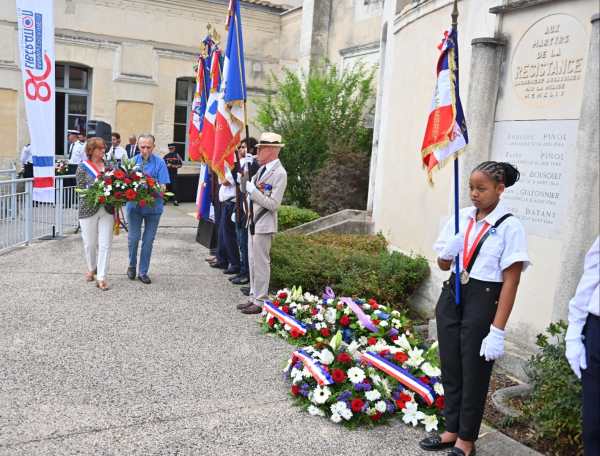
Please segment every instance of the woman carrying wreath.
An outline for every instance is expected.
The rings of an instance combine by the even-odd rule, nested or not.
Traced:
[[[97,274],[96,286],[105,292],[109,288],[105,281],[109,263],[114,231],[114,206],[106,204],[103,209],[98,205],[90,206],[85,204],[85,196],[82,196],[79,207],[79,221],[82,231],[82,235],[88,268],[87,281],[94,281],[95,274]],[[105,168],[105,141],[97,136],[87,140],[85,151],[87,158],[77,169],[76,178],[78,189],[86,189],[95,181],[97,174]],[[95,252],[98,245],[98,253]]]

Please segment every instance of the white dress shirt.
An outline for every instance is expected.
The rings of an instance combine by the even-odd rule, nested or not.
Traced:
[[[581,335],[589,313],[599,317],[600,297],[599,291],[600,275],[600,237],[598,237],[593,245],[586,255],[584,266],[584,273],[577,288],[575,295],[569,304],[569,313],[568,317],[569,325],[567,333],[567,337]]]
[[[126,150],[119,145],[115,148],[116,147],[111,147],[108,151],[106,155],[109,156],[114,153],[115,158],[118,159],[127,158],[127,154]]]
[[[521,223],[515,215],[504,220],[497,230],[495,234],[491,234],[483,244],[470,273],[470,277],[478,280],[494,282],[503,282],[503,270],[507,268],[516,262],[523,262],[523,272],[530,264],[526,243],[526,233]],[[471,207],[460,210],[459,217],[459,224],[460,234],[466,235],[470,221],[474,219],[474,224],[469,234],[468,245],[469,254],[474,247],[474,241],[487,222],[492,227],[507,211],[501,200],[494,210],[478,223],[476,219],[477,208]],[[447,243],[455,236],[454,215],[447,223],[433,247],[438,254],[442,252]],[[463,256],[465,252],[459,254],[460,270],[463,271]],[[453,262],[451,270],[455,271],[455,267]]]
[[[69,164],[79,164],[87,159],[85,152],[84,144],[79,141],[75,142],[77,143],[72,143],[69,149],[70,158],[69,160]]]
[[[266,164],[265,167],[265,173],[269,171],[275,164],[279,162],[279,159],[277,159],[273,161]]]
[[[223,202],[227,200],[236,201],[236,186],[231,172],[227,166],[225,166],[225,176],[230,185],[226,186],[221,184],[219,191],[219,201]],[[223,182],[219,177],[219,183],[222,184]]]
[[[24,168],[26,164],[31,163],[32,163],[32,156],[33,156],[31,143],[29,144],[24,147],[21,156],[22,167],[23,166]]]

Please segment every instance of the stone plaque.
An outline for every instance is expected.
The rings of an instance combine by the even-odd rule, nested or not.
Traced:
[[[540,19],[527,30],[520,40],[515,49],[511,63],[511,79],[513,87],[518,97],[528,104],[538,107],[548,106],[562,100],[575,90],[579,84],[583,84],[583,73],[586,63],[584,58],[588,45],[588,39],[585,29],[579,20],[569,14],[553,14]]]
[[[567,211],[572,163],[575,150],[578,130],[578,120],[545,120],[541,121],[504,121],[495,123],[491,160],[509,162],[518,167],[521,174],[520,181],[505,191],[501,199],[508,210],[520,219],[528,234],[561,240]]]

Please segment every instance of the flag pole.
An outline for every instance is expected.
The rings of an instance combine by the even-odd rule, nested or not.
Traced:
[[[460,230],[459,223],[459,159],[458,155],[454,161],[454,190],[455,202],[454,200],[455,208],[455,233],[459,233]],[[455,257],[455,293],[456,305],[460,305],[460,260],[460,254]],[[451,15],[452,21],[451,25],[455,32],[457,32],[458,18],[459,14],[457,4],[458,0],[454,0],[453,10]],[[458,49],[458,38],[455,45]]]
[[[245,126],[246,140],[247,150],[246,154],[250,153],[249,132],[248,118],[247,99],[244,99]],[[254,219],[253,206],[250,201],[249,206],[249,211],[247,211],[249,224],[249,230],[251,235],[254,235],[255,233]],[[252,166],[249,170],[249,180],[251,180],[253,176],[252,175]]]

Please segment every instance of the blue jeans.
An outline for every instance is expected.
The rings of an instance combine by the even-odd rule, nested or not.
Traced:
[[[129,261],[129,267],[137,267],[137,253],[140,238],[142,242],[138,274],[142,275],[147,275],[149,267],[155,237],[159,223],[162,214],[145,214],[141,212],[127,210],[127,217],[129,226],[128,239]],[[142,222],[144,222],[145,228],[142,236]]]
[[[249,276],[248,249],[248,229],[246,226],[246,216],[242,210],[240,210],[240,214],[241,224],[242,228],[237,228],[237,224],[236,222],[237,236],[237,241],[239,248],[241,252],[241,264],[240,273],[244,275]]]

